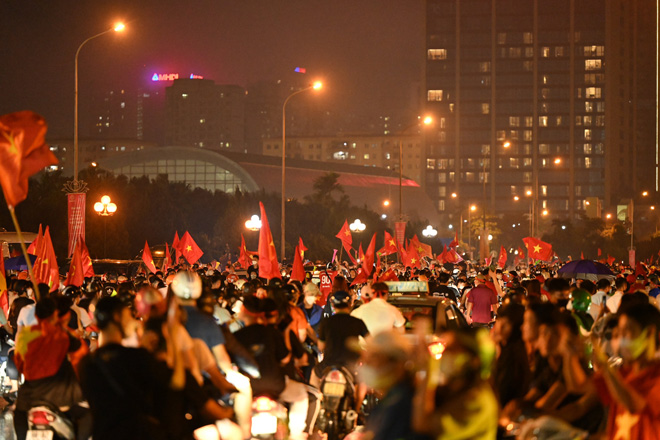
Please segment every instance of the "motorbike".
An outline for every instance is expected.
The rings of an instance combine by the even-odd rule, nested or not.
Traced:
[[[72,440],[76,438],[76,434],[73,424],[58,408],[46,403],[43,403],[31,408],[28,412],[28,430],[26,440]]]
[[[321,410],[317,422],[317,429],[327,434],[328,440],[338,440],[342,439],[354,429],[356,422],[358,418],[358,414],[355,409],[356,384],[352,373],[344,367],[328,367],[321,378],[321,385],[320,389],[323,395],[323,400],[321,406]]]
[[[252,438],[256,439],[271,440],[284,440],[287,436],[288,432],[287,419],[287,410],[281,403],[266,396],[260,396],[253,399],[251,422],[251,430]]]

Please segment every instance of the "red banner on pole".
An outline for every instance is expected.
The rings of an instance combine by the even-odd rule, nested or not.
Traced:
[[[395,233],[396,239],[399,245],[399,249],[402,249],[404,246],[405,236],[406,222],[395,222]]]
[[[86,193],[67,193],[68,209],[68,235],[69,239],[68,244],[68,256],[71,256],[73,252],[75,244],[79,239],[85,242],[85,215]]]

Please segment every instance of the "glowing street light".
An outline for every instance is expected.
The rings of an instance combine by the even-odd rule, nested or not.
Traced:
[[[390,205],[390,201],[388,200],[384,200],[383,202],[383,206],[388,207]]]
[[[422,234],[424,237],[431,238],[436,236],[438,232],[438,231],[431,226],[432,225],[428,225],[422,232]]]
[[[262,225],[262,223],[258,215],[252,215],[250,219],[245,222],[245,227],[250,230],[253,231],[257,231],[261,229]]]
[[[93,208],[96,213],[100,216],[104,218],[104,259],[107,255],[106,251],[107,247],[107,218],[113,215],[117,210],[117,205],[111,201],[111,199],[108,195],[104,195],[99,202],[95,203]]]
[[[366,224],[362,223],[360,219],[355,219],[349,226],[349,228],[352,232],[356,233],[360,233],[364,231],[366,228]]]
[[[282,158],[281,199],[281,261],[283,261],[285,257],[285,229],[286,225],[285,220],[286,219],[285,214],[286,188],[285,182],[286,178],[286,166],[285,168],[286,161],[286,105],[292,97],[309,90],[320,90],[324,85],[319,81],[317,81],[307,87],[296,91],[287,96],[283,104],[282,109]]]

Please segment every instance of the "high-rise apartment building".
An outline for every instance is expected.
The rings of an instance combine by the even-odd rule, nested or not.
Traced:
[[[631,56],[641,57],[641,49],[635,45],[634,27],[619,17],[621,10],[637,10],[637,20],[642,20],[640,8],[629,5],[656,3],[645,0],[427,0],[425,92],[426,109],[435,114],[437,126],[426,138],[425,187],[440,211],[456,216],[471,203],[483,204],[497,213],[529,210],[525,197],[536,205],[536,214],[545,210],[552,216],[574,218],[586,210],[587,198],[612,199],[616,191],[623,188],[616,179],[627,179],[635,167],[654,170],[657,136],[655,132],[640,146],[640,84],[627,85],[641,80],[638,73],[632,74]],[[624,114],[637,113],[637,127],[626,119],[614,124],[609,102],[613,94],[621,94],[620,103],[629,97],[633,100]],[[647,50],[644,65],[657,61],[657,52]],[[623,137],[618,147],[614,148],[613,131],[621,131]],[[655,96],[655,82],[647,79],[648,97]],[[645,38],[653,40],[656,34],[645,26]],[[654,6],[648,13],[651,22],[658,16]],[[624,168],[624,175],[615,176],[609,171]],[[623,74],[614,75],[612,64]],[[620,38],[618,46],[611,43],[614,38]],[[623,161],[623,156],[634,156],[630,161]]]
[[[234,85],[216,85],[213,80],[203,79],[175,79],[172,85],[166,89],[166,144],[171,145],[196,147],[215,150],[225,150],[244,151],[245,90],[241,87]]]

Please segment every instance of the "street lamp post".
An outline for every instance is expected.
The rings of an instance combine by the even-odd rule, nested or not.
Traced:
[[[83,41],[78,48],[75,55],[74,64],[74,182],[78,181],[79,154],[78,137],[78,62],[79,54],[83,46],[88,42],[96,38],[111,32],[121,32],[125,29],[125,25],[122,23],[117,23],[114,27],[90,37]]]
[[[286,191],[285,181],[286,177],[285,158],[286,160],[286,105],[292,97],[309,90],[318,90],[322,88],[322,83],[317,81],[309,86],[288,95],[283,104],[282,109],[282,158],[281,207],[281,261],[283,261],[285,257],[285,213]]]
[[[104,259],[107,255],[106,253],[107,233],[107,218],[113,215],[117,210],[117,205],[111,201],[110,197],[106,195],[101,197],[101,201],[94,204],[94,210],[99,216],[103,217],[104,221]]]
[[[251,231],[257,231],[261,229],[262,225],[262,223],[258,215],[252,215],[250,219],[245,222],[245,227]]]

